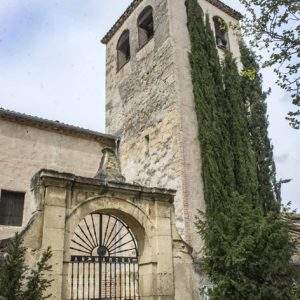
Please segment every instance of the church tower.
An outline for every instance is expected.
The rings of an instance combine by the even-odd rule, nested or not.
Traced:
[[[176,189],[177,193],[175,200],[175,216],[177,230],[186,243],[192,247],[196,255],[201,245],[199,235],[195,232],[194,219],[198,209],[205,209],[201,173],[201,154],[198,136],[198,126],[196,116],[190,67],[188,55],[190,46],[185,0],[134,0],[125,12],[101,41],[107,46],[106,71],[106,129],[108,133],[120,136],[120,156],[123,174],[128,182],[149,186]],[[205,13],[209,14],[221,57],[225,48],[230,50],[236,58],[240,57],[238,42],[238,37],[230,25],[237,25],[242,15],[218,0],[199,0],[200,5]],[[220,17],[227,25],[226,33],[220,29],[217,21]]]

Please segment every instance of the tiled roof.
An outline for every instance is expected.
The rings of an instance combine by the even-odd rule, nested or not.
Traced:
[[[0,108],[0,118],[5,120],[37,128],[44,130],[47,130],[67,135],[77,136],[78,137],[100,141],[112,146],[114,146],[116,140],[118,138],[112,135],[105,134],[87,129],[82,128],[75,126],[62,123],[57,121],[53,121],[45,119],[38,117],[28,115]]]
[[[143,2],[143,0],[134,0],[122,15],[108,32],[103,38],[101,41],[103,44],[107,44],[114,35],[118,30],[124,23],[126,20],[131,14],[139,5],[139,4]],[[242,19],[243,17],[239,12],[233,9],[229,6],[219,0],[205,0],[215,6],[234,18],[238,20]]]

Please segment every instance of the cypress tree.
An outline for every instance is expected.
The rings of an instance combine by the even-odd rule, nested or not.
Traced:
[[[223,300],[223,299],[234,300],[246,299],[247,300],[271,300],[294,299],[294,284],[291,257],[295,249],[295,244],[290,238],[289,232],[290,228],[289,222],[280,215],[271,213],[265,215],[260,208],[253,208],[252,204],[243,197],[234,197],[234,202],[225,204],[224,210],[214,215],[217,218],[215,222],[203,221],[198,222],[198,228],[206,244],[204,253],[203,268],[213,285],[213,289],[209,292],[212,299]]]
[[[250,134],[248,129],[247,112],[243,99],[241,84],[241,78],[236,64],[230,52],[226,53],[226,54],[223,66],[223,76],[225,91],[225,95],[229,111],[228,113],[229,117],[227,121],[230,133],[231,147],[234,158],[234,171],[237,191],[239,194],[244,196],[256,206],[258,203],[257,195],[258,185],[257,175],[255,165],[255,157],[252,148]]]
[[[251,101],[248,97],[254,98],[253,94],[245,98],[245,79],[241,77],[235,62],[231,54],[227,52],[222,69],[208,17],[205,22],[203,13],[197,0],[187,0],[188,26],[191,42],[190,62],[191,66],[195,104],[198,122],[199,140],[201,145],[202,163],[202,173],[204,184],[204,193],[206,208],[205,214],[201,211],[196,223],[199,231],[204,241],[204,254],[202,266],[212,283],[214,288],[209,292],[213,299],[256,299],[261,300],[270,299],[293,299],[293,277],[291,267],[291,259],[295,246],[289,235],[289,222],[282,218],[279,210],[267,209],[268,205],[263,205],[269,197],[261,198],[263,191],[259,170],[261,166],[257,166],[259,149],[259,143],[255,140],[253,128],[259,128],[262,136],[266,137],[266,124],[259,124],[247,104]],[[265,177],[270,183],[274,182],[275,174],[269,163],[270,171]],[[266,143],[265,157],[269,158],[274,166],[271,149]],[[266,116],[264,110],[260,108],[260,121]],[[256,99],[261,105],[264,101]]]
[[[206,54],[209,65],[209,68],[212,75],[214,90],[215,97],[216,101],[214,109],[216,110],[217,116],[218,128],[218,134],[217,138],[218,140],[215,146],[215,148],[219,154],[218,158],[219,160],[220,168],[219,170],[221,174],[223,181],[223,185],[226,189],[226,196],[230,198],[232,193],[235,188],[235,182],[233,170],[233,159],[231,147],[230,142],[230,135],[228,125],[228,112],[227,103],[224,90],[224,85],[222,75],[222,69],[216,45],[215,39],[210,23],[209,15],[206,15],[206,22],[205,26],[206,34]],[[222,201],[226,201],[226,199],[222,199]]]
[[[221,129],[218,122],[219,116],[217,106],[217,101],[214,86],[214,79],[212,75],[207,57],[207,53],[206,32],[204,22],[204,15],[202,10],[196,0],[187,1],[187,9],[189,17],[188,22],[188,26],[191,37],[191,47],[190,60],[192,71],[193,88],[195,97],[195,104],[198,122],[199,139],[201,144],[201,148],[203,164],[202,172],[204,184],[204,191],[206,202],[206,207],[207,211],[211,212],[215,211],[217,207],[223,204],[222,199],[226,198],[226,188],[223,184],[221,165],[220,160],[223,156],[219,153],[219,149],[221,141],[218,137]],[[205,127],[205,131],[200,129]]]
[[[3,265],[0,268],[0,294],[4,299],[9,300],[17,300],[22,299],[22,282],[25,278],[26,267],[25,264],[25,258],[24,258],[26,250],[22,245],[23,240],[22,240],[21,236],[17,234],[10,244],[8,246],[6,258]]]
[[[251,136],[252,147],[255,154],[256,168],[258,180],[258,195],[262,206],[265,212],[270,211],[279,211],[280,205],[276,198],[276,174],[275,165],[273,157],[273,149],[268,134],[267,106],[266,101],[267,93],[263,92],[262,85],[262,77],[260,73],[259,63],[257,63],[255,54],[247,48],[244,42],[240,42],[241,60],[244,68],[242,74],[241,84],[242,96],[248,108],[249,129]]]
[[[52,271],[52,267],[49,263],[49,259],[53,256],[51,252],[49,247],[42,255],[41,259],[37,262],[37,267],[31,270],[29,276],[25,279],[27,279],[27,285],[22,297],[23,300],[40,300],[49,298],[51,295],[44,296],[44,294],[51,285],[52,281],[47,278],[47,273]]]
[[[42,253],[42,258],[31,270],[25,263],[25,257],[26,249],[23,245],[23,237],[17,233],[15,237],[11,240],[6,250],[6,256],[3,263],[0,266],[0,300],[40,300],[48,298],[50,296],[43,296],[47,289],[51,284],[52,280],[47,277],[48,273],[52,268],[48,262],[52,255],[50,249],[48,249]]]

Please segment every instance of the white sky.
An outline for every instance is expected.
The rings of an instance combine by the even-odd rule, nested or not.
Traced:
[[[84,127],[99,131],[104,132],[105,106],[105,48],[99,41],[129,4],[131,0],[108,1],[98,0],[0,0],[0,107]],[[292,201],[292,207],[300,209],[300,141],[299,137],[300,131],[296,131],[290,128],[284,118],[287,112],[291,109],[288,98],[275,83],[275,77],[271,71],[265,69],[263,73],[265,87],[271,87],[273,91],[268,100],[269,110],[270,134],[274,147],[275,157],[277,164],[278,178],[293,178],[293,182],[283,187],[283,197],[285,202]],[[237,0],[227,0],[226,3],[241,11],[241,7]]]

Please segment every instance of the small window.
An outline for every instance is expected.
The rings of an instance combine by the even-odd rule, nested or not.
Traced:
[[[216,39],[216,42],[217,46],[223,49],[229,49],[228,30],[228,29],[227,25],[223,19],[217,16],[216,15],[213,19],[214,23]]]
[[[141,13],[138,18],[138,29],[139,43],[139,47],[141,48],[146,44],[147,44],[149,40],[153,37],[154,33],[154,31],[153,10],[151,6],[147,6]]]
[[[129,39],[130,35],[129,30],[125,30],[120,37],[117,46],[117,67],[119,71],[130,59],[130,41]]]
[[[9,226],[22,226],[23,220],[23,213],[24,205],[25,193],[15,192],[2,190],[1,192],[0,203],[0,225]]]

